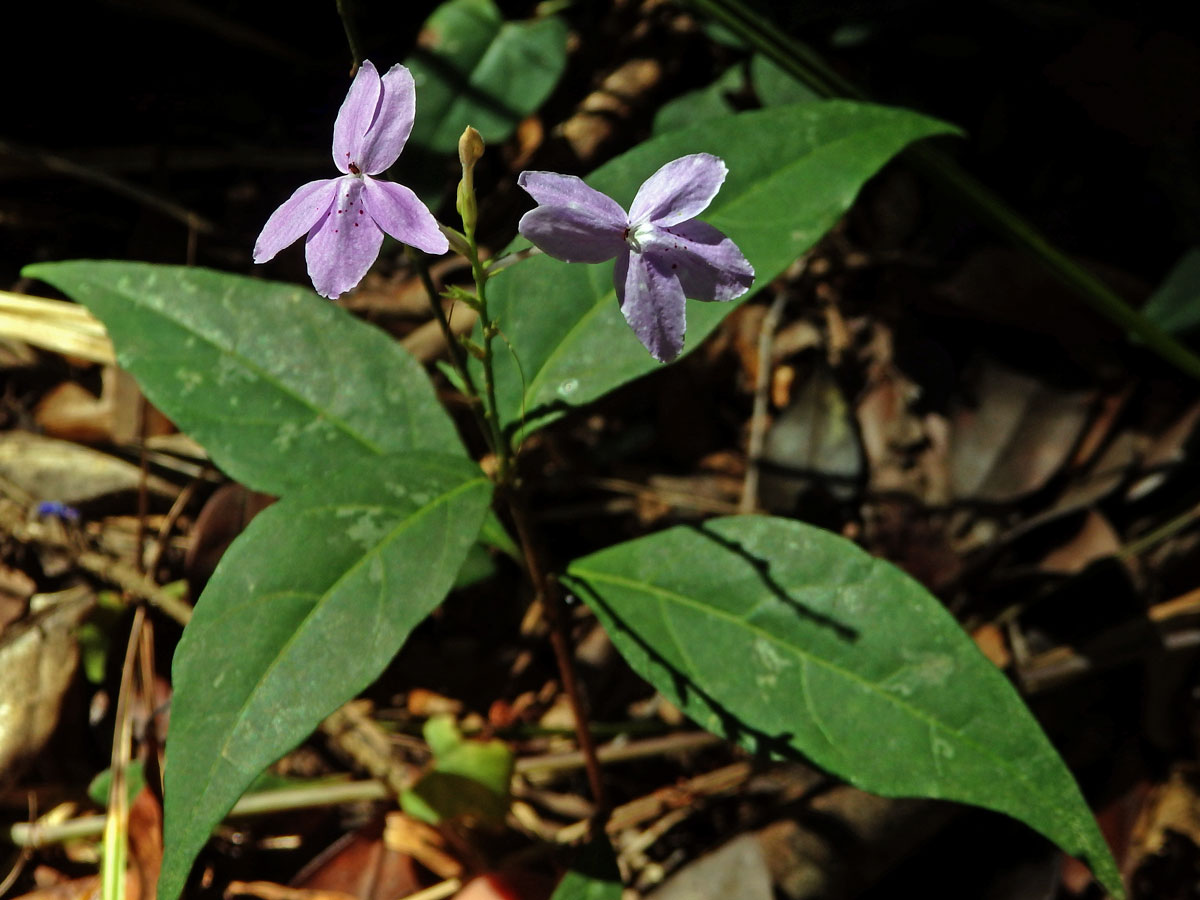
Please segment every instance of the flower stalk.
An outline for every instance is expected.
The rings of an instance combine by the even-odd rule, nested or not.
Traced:
[[[530,524],[527,507],[516,476],[512,448],[503,431],[496,394],[494,372],[494,342],[500,331],[488,310],[487,283],[492,271],[481,258],[476,240],[477,206],[473,177],[474,168],[483,153],[484,145],[477,131],[469,126],[458,143],[463,174],[457,190],[457,207],[463,223],[463,233],[453,232],[452,245],[465,244],[463,254],[470,264],[475,288],[473,296],[457,289],[452,295],[472,305],[479,313],[482,343],[464,340],[460,346],[480,361],[484,394],[471,398],[482,402],[474,407],[483,420],[481,425],[495,455],[496,465],[493,477],[517,533],[525,568],[537,602],[541,604],[550,632],[550,639],[561,683],[573,715],[577,743],[582,754],[590,788],[596,803],[596,822],[607,816],[607,804],[598,756],[573,664],[568,618],[557,583],[549,573],[544,552]],[[430,292],[436,315],[442,313],[436,295]],[[475,386],[464,376],[463,381],[470,392]]]

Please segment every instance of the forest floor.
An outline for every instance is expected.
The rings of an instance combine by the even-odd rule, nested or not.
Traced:
[[[556,560],[710,515],[762,510],[820,525],[899,565],[939,597],[1024,696],[1094,807],[1135,898],[1200,897],[1200,710],[1195,667],[1200,639],[1200,393],[1197,384],[1107,322],[1042,266],[900,158],[870,182],[838,227],[683,361],[613,393],[524,447],[525,465],[541,473],[534,507]],[[116,369],[102,327],[77,321],[69,346],[0,303],[0,845],[0,896],[92,897],[100,838],[92,779],[107,768],[129,630],[150,578],[172,604],[194,601],[227,544],[269,500],[226,480]],[[328,175],[327,132],[341,95],[345,45],[335,6],[306,18],[285,5],[158,3],[143,9],[113,1],[74,11],[46,63],[90,80],[55,115],[22,93],[0,131],[0,286],[12,295],[58,296],[19,274],[25,263],[87,257],[200,265],[251,275],[250,248],[267,215],[300,182]],[[1058,246],[1137,308],[1173,292],[1200,302],[1200,278],[1176,264],[1200,237],[1200,45],[1161,11],[1065,3],[989,8],[981,18],[945,16],[911,3],[842,15],[820,8],[786,23],[876,101],[914,108],[963,126],[968,138],[943,147]],[[417,767],[428,759],[420,724],[437,712],[510,745],[518,762],[509,825],[496,830],[431,829],[396,815],[381,797],[227,821],[200,859],[195,896],[246,894],[270,900],[390,900],[492,871],[496,883],[459,896],[547,897],[559,868],[553,846],[592,809],[545,632],[516,568],[500,557],[416,631],[390,669],[359,702],[271,771],[280,780],[364,774],[348,732]],[[801,763],[756,759],[701,731],[623,666],[595,619],[577,607],[571,631],[616,808],[609,828],[631,896],[686,897],[1099,897],[1086,870],[1021,825],[995,814],[939,803],[868,796]],[[654,0],[571,7],[568,69],[549,99],[480,163],[481,238],[493,250],[505,246],[529,200],[514,184],[522,168],[584,174],[676,119],[707,114],[696,93],[722,77],[721,102],[740,110],[761,101],[749,52],[692,13]],[[444,355],[417,274],[393,247],[358,289],[337,302],[396,337],[426,364]],[[169,660],[181,629],[159,605],[149,607],[134,735],[145,755],[162,747],[170,695]],[[431,3],[392,13],[364,0],[358,13],[372,58],[403,60]],[[144,899],[157,872],[159,801],[147,790],[135,803],[130,856]],[[264,271],[270,279],[307,283],[300,249],[292,247]],[[465,267],[441,261],[432,270],[441,285],[467,282]],[[453,160],[423,173],[451,197]],[[30,837],[31,819],[56,839]],[[93,32],[112,33],[100,56]]]

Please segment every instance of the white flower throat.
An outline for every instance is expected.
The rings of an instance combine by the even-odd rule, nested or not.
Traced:
[[[626,227],[624,234],[624,239],[632,251],[639,253],[643,252],[645,244],[652,243],[658,229],[652,223],[644,223],[639,225]]]

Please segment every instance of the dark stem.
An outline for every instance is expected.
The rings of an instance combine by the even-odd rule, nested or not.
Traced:
[[[356,30],[352,22],[352,18],[347,8],[351,4],[346,0],[336,0],[337,11],[342,23],[352,57],[352,65],[350,75],[354,76],[364,59],[361,43],[357,39]]]
[[[598,824],[607,816],[609,807],[594,738],[592,734],[574,668],[566,610],[556,581],[548,577],[544,567],[544,554],[529,523],[526,509],[521,497],[514,490],[507,490],[506,495],[508,507],[522,547],[528,574],[535,592],[535,598],[541,602],[550,631],[550,639],[561,681],[573,715],[576,738],[581,752],[590,789],[596,804],[593,822]]]
[[[425,259],[415,249],[409,248],[409,255],[417,271],[429,298],[433,312],[443,334],[454,369],[466,388],[469,398],[478,405],[479,395],[468,369],[464,351],[453,332],[440,301],[438,293],[430,275]]]

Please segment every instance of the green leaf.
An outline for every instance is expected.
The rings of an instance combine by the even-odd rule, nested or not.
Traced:
[[[694,527],[678,527],[604,550],[571,564],[566,584],[590,605],[629,664],[701,725],[754,749],[794,750],[860,788],[882,795],[944,798],[996,810],[1020,819],[1072,854],[1086,859],[1108,889],[1117,894],[1121,882],[1103,839],[1071,775],[1008,681],[981,653],[939,602],[906,574],[834,534],[794,521],[764,517],[729,517]]]
[[[88,785],[86,790],[88,798],[99,807],[107,807],[112,781],[112,768],[107,768],[96,775]],[[137,795],[145,785],[144,763],[140,760],[135,759],[129,761],[125,771],[126,783],[126,803],[132,804]]]
[[[349,468],[387,453],[426,450],[465,455],[465,449],[422,367],[394,339],[306,289],[202,269],[109,261],[73,261],[26,266],[24,274],[51,284],[90,309],[107,326],[120,362],[138,381],[148,398],[181,428],[202,444],[225,473],[256,490],[276,494],[323,480],[332,469]]]
[[[864,182],[907,144],[925,136],[953,131],[950,125],[907,111],[844,101],[827,101],[733,115],[654,138],[599,168],[587,181],[627,208],[640,184],[666,162],[689,153],[708,152],[723,158],[729,170],[728,179],[702,219],[723,231],[738,244],[757,272],[755,288],[765,286],[825,233],[850,206]],[[587,404],[618,386],[658,368],[620,315],[612,282],[612,263],[595,265],[569,264],[537,255],[500,273],[489,287],[489,308],[508,347],[497,344],[496,367],[498,399],[506,426],[525,423],[527,431],[542,426],[568,408]],[[689,302],[687,348],[694,348],[736,304]]]
[[[751,78],[760,101],[764,107],[771,107],[799,103],[815,102],[821,99],[819,95],[785,71],[763,54],[755,54],[750,61]]]
[[[406,61],[417,85],[418,111],[410,140],[419,146],[439,153],[455,152],[459,138],[468,124],[476,128],[486,142],[505,140],[523,118],[538,108],[553,90],[566,65],[566,23],[554,16],[526,22],[506,22],[492,0],[451,0],[437,8],[422,27],[419,50]]]
[[[1153,323],[1170,334],[1177,335],[1191,331],[1200,325],[1200,250],[1191,249],[1182,257],[1144,307],[1141,313]]]
[[[442,601],[478,533],[490,500],[491,486],[477,466],[465,460],[425,453],[380,458],[330,470],[319,483],[292,493],[257,516],[223,556],[177,648],[173,664],[174,692],[166,771],[165,848],[159,897],[176,900],[193,860],[216,825],[263,768],[306,737],[330,713],[373,681],[397,652],[413,628]]]
[[[509,791],[513,768],[513,753],[501,740],[464,740],[452,716],[435,716],[426,723],[424,736],[435,756],[435,766],[399,797],[405,812],[430,824],[457,818],[497,822],[503,819],[509,804]]]
[[[623,892],[623,886],[614,851],[605,835],[602,834],[581,849],[571,868],[557,886],[550,900],[620,900]]]
[[[686,93],[664,104],[659,110],[654,119],[652,130],[655,135],[690,126],[695,123],[725,117],[734,113],[734,108],[727,98],[728,94],[740,90],[745,80],[741,66],[732,66],[706,87]]]

